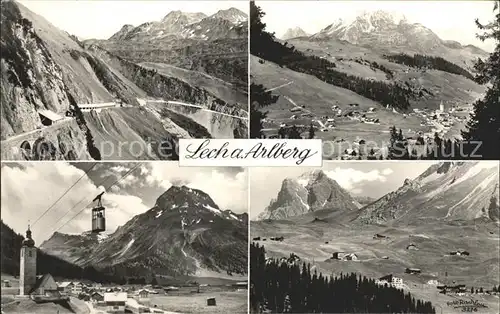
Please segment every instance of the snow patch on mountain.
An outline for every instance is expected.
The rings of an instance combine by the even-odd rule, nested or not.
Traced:
[[[132,238],[123,249],[119,252],[117,253],[119,253],[118,258],[119,258],[125,255],[130,248],[131,248],[135,241],[135,240],[136,239]]]
[[[221,210],[218,209],[211,206],[207,204],[205,204],[202,206],[209,210],[217,214],[221,214]]]

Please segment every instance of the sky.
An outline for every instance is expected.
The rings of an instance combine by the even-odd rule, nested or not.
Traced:
[[[128,1],[78,0],[64,1],[46,0],[18,0],[25,6],[32,11],[42,16],[58,28],[82,39],[107,39],[117,32],[126,24],[137,26],[146,22],[159,21],[171,11],[180,10],[184,12],[202,12],[211,15],[222,9],[227,9],[234,7],[248,14],[249,6],[248,1]]]
[[[414,179],[432,165],[436,161],[402,162],[387,162],[383,161],[373,162],[354,162],[344,161],[342,162],[324,162],[321,168],[329,177],[337,181],[339,185],[348,191],[354,196],[366,196],[374,198],[379,198],[388,193],[397,189],[403,185],[405,178]],[[285,178],[296,178],[302,174],[317,169],[313,167],[268,167],[266,168],[252,168],[249,175],[251,188],[250,193],[250,219],[255,219],[268,206],[272,199],[277,197],[279,191],[282,183]]]
[[[18,233],[25,234],[29,222],[32,226],[33,237],[38,245],[51,236],[55,230],[63,233],[78,234],[90,230],[92,201],[104,188],[108,188],[102,199],[106,212],[107,233],[112,233],[119,226],[123,225],[134,216],[145,212],[154,206],[156,199],[173,185],[186,185],[206,192],[222,210],[229,209],[237,213],[248,212],[248,180],[246,170],[242,168],[180,167],[174,162],[117,163],[97,163],[87,162],[70,164],[66,162],[30,162],[26,163],[2,163],[1,172],[1,216],[3,221]],[[56,203],[57,199],[77,181],[73,188]],[[133,171],[116,184],[112,185],[134,167]],[[47,214],[41,215],[47,210]]]
[[[256,5],[262,8],[266,14],[263,19],[267,26],[267,30],[275,33],[279,36],[283,35],[289,28],[299,27],[310,34],[316,33],[341,18],[348,21],[358,16],[365,11],[369,12],[379,10],[387,11],[399,15],[404,15],[409,22],[420,23],[434,31],[441,39],[457,41],[464,45],[472,44],[489,52],[494,50],[495,42],[490,40],[483,43],[475,37],[478,30],[474,22],[477,17],[484,25],[493,19],[493,1],[487,1],[256,1]]]

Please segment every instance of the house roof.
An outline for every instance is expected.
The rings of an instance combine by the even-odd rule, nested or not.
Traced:
[[[104,295],[104,301],[106,302],[125,301],[123,302],[127,301],[127,293],[125,292],[106,292]]]
[[[55,283],[55,281],[51,275],[49,274],[44,274],[42,277],[38,278],[36,282],[34,287],[32,288],[31,292],[37,289],[42,288],[48,288],[51,282]]]
[[[43,116],[53,121],[57,121],[63,119],[63,117],[57,114],[52,111],[48,110],[38,110],[38,113]]]
[[[63,282],[58,285],[58,286],[62,288],[64,288],[72,284],[72,282]]]

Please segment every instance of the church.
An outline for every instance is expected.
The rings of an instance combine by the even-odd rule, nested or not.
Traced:
[[[32,233],[28,225],[28,229],[26,232],[26,238],[23,240],[20,252],[19,296],[29,297],[35,301],[43,301],[47,302],[60,300],[62,299],[56,282],[50,274],[46,274],[37,276],[37,249],[34,241],[32,238]]]

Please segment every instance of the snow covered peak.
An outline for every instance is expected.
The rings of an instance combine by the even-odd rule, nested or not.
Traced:
[[[317,181],[318,180],[324,177],[326,177],[326,174],[320,169],[315,169],[315,170],[302,174],[299,178],[299,180],[306,180],[309,182]]]
[[[380,10],[375,11],[366,11],[356,18],[357,21],[364,21],[370,26],[369,29],[374,30],[381,27],[385,27],[391,25],[397,25],[402,21],[406,21],[406,17],[402,14],[397,12],[391,12]]]
[[[161,23],[174,24],[190,24],[198,22],[207,16],[203,13],[199,12],[192,13],[188,12],[183,12],[179,10],[175,10],[177,11],[172,11],[165,16],[161,21]]]
[[[293,28],[289,28],[281,37],[281,39],[285,40],[293,38],[310,36],[301,28],[299,27],[295,27]]]
[[[218,12],[211,16],[211,18],[218,18],[226,20],[236,25],[237,25],[243,22],[247,21],[248,17],[245,13],[233,7],[225,10],[219,10]]]

